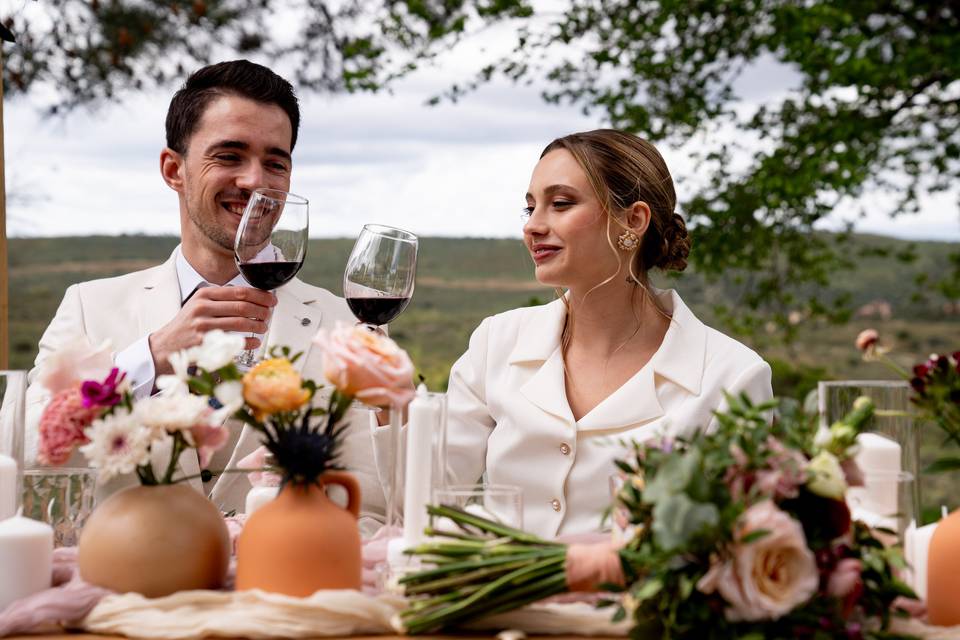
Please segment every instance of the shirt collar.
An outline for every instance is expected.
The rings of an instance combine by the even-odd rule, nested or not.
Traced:
[[[194,268],[185,257],[182,252],[182,246],[180,244],[175,250],[176,255],[175,260],[176,269],[180,290],[180,299],[182,304],[199,286],[206,286],[209,284]],[[235,277],[228,282],[225,286],[236,286],[249,287],[249,285],[239,273]]]
[[[658,375],[669,379],[695,394],[699,394],[705,365],[707,332],[706,327],[685,304],[674,290],[651,289],[671,318],[669,327],[659,348],[651,358],[649,364]],[[517,341],[508,359],[509,364],[545,363],[560,346],[560,340],[567,313],[563,300],[557,300],[549,304],[529,309],[522,321]]]

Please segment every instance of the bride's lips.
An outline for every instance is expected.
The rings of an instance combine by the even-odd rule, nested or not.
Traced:
[[[555,245],[539,244],[533,245],[531,252],[533,259],[538,265],[552,258],[562,250],[561,247]]]

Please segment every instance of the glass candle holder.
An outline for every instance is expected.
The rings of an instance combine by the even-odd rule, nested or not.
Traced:
[[[915,481],[920,475],[920,430],[916,428],[912,419],[909,398],[910,386],[904,381],[870,380],[851,380],[847,381],[821,381],[818,386],[819,415],[821,428],[827,428],[850,411],[855,400],[861,396],[869,397],[875,403],[875,414],[863,427],[860,441],[861,449],[856,459],[864,475],[906,472],[912,477],[909,485],[912,492],[911,503],[918,509],[921,504],[920,483]],[[888,486],[888,496],[893,490]]]
[[[519,486],[507,485],[479,484],[475,485],[452,485],[434,491],[434,503],[456,507],[485,518],[519,529],[523,529],[523,507],[522,490]],[[436,529],[447,529],[457,526],[442,519],[433,518],[430,525]]]
[[[23,474],[23,491],[22,496],[23,516],[47,523],[54,529],[54,547],[76,546],[79,540],[80,533],[95,505],[95,496],[97,477],[97,470],[88,468],[39,468],[25,470]]]

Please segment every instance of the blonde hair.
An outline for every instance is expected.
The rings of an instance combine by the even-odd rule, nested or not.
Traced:
[[[637,202],[645,202],[650,209],[651,217],[647,230],[643,233],[639,247],[628,267],[630,278],[657,304],[648,289],[648,270],[653,269],[681,271],[686,269],[691,243],[685,222],[675,211],[676,195],[671,175],[661,155],[651,143],[632,134],[612,129],[600,129],[591,131],[571,134],[554,140],[542,151],[541,158],[553,151],[563,149],[568,151],[582,168],[606,215],[608,239],[611,223],[627,229],[622,217]],[[562,351],[565,355],[572,333],[573,317],[568,304],[568,318],[561,343]],[[611,249],[618,260],[618,274],[622,264],[620,251],[611,243]],[[615,276],[596,285],[602,286]]]

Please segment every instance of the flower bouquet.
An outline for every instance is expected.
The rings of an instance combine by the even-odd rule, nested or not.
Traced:
[[[947,355],[931,354],[927,360],[917,364],[909,371],[901,367],[888,357],[889,347],[881,343],[879,333],[871,328],[858,334],[856,345],[863,353],[866,361],[880,361],[897,375],[908,381],[911,387],[910,402],[916,407],[919,420],[936,424],[944,437],[943,445],[960,445],[960,351]],[[913,552],[919,562],[926,562],[927,566],[920,573],[927,576],[927,600],[930,623],[945,626],[960,625],[960,599],[957,595],[960,590],[960,509],[938,522],[929,541],[929,549],[923,549],[927,545],[915,541]],[[926,473],[936,474],[960,470],[960,458],[955,455],[941,455],[924,469]]]
[[[359,484],[337,464],[338,449],[348,425],[343,419],[356,397],[369,401],[407,400],[412,393],[412,365],[407,356],[391,339],[362,327],[339,327],[332,332],[320,331],[314,341],[324,350],[324,373],[333,386],[325,409],[309,405],[318,388],[312,380],[302,380],[292,365],[298,356],[272,358],[259,363],[243,377],[243,396],[247,404],[235,415],[260,433],[282,479],[279,497],[255,512],[247,522],[237,544],[237,589],[255,588],[295,596],[308,596],[320,589],[360,589],[362,574],[361,545],[357,522],[361,501]],[[345,510],[328,499],[325,487],[340,484],[349,495]]]
[[[782,403],[778,420],[768,421],[774,402],[755,406],[743,397],[729,399],[730,410],[718,415],[718,429],[686,439],[665,440],[649,445],[633,444],[630,459],[616,462],[623,480],[612,510],[613,519],[625,532],[625,545],[580,546],[550,542],[446,506],[430,506],[430,513],[460,525],[457,531],[427,529],[437,539],[410,551],[434,567],[399,579],[410,603],[399,620],[407,634],[427,633],[507,610],[565,591],[603,588],[624,593],[616,604],[615,620],[632,619],[632,637],[654,635],[665,638],[885,638],[897,598],[915,596],[896,574],[903,565],[900,550],[884,546],[872,530],[852,520],[843,494],[856,471],[852,460],[857,432],[874,409],[869,399],[859,398],[853,411],[817,440],[815,421],[793,406]]]
[[[244,404],[233,357],[243,348],[243,338],[215,330],[205,335],[201,344],[172,356],[173,375],[159,377],[156,383],[160,391],[152,397],[134,399],[125,374],[114,367],[107,346],[95,349],[75,344],[52,355],[42,364],[37,381],[51,392],[52,398],[42,414],[39,425],[38,459],[46,464],[64,464],[77,448],[97,471],[101,483],[124,474],[134,473],[140,484],[115,493],[95,509],[80,536],[78,558],[81,575],[90,583],[120,592],[134,591],[153,597],[188,589],[221,587],[225,579],[230,555],[229,536],[219,510],[202,495],[181,482],[192,477],[177,473],[182,454],[193,448],[201,467],[206,467],[212,454],[226,443],[229,433],[223,422]]]

